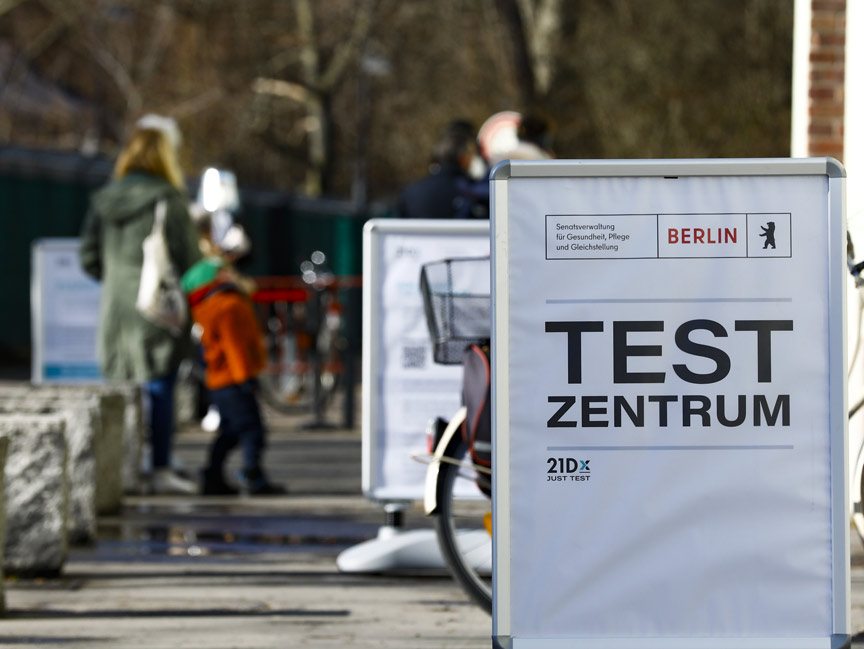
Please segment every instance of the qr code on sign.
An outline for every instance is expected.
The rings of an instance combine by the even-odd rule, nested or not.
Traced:
[[[402,365],[403,369],[425,369],[426,363],[427,349],[423,346],[405,346],[403,348]]]

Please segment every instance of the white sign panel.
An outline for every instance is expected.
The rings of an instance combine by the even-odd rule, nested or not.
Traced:
[[[100,315],[100,284],[85,274],[80,266],[78,251],[78,238],[39,239],[33,245],[31,255],[32,272],[31,279],[32,351],[32,380],[37,383],[58,382],[93,382],[101,380],[96,341]]]
[[[423,500],[426,465],[411,458],[427,452],[426,426],[435,417],[450,418],[461,405],[462,366],[435,364],[419,285],[422,264],[447,258],[490,255],[489,221],[373,219],[364,227],[363,388],[363,491],[369,498],[385,501]]]
[[[848,532],[846,497],[843,169],[825,159],[792,161],[512,162],[493,171],[493,295],[495,590],[493,633],[499,646],[515,649],[590,647],[829,647],[849,639]]]

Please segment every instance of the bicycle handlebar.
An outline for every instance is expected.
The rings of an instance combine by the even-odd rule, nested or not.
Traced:
[[[855,263],[855,254],[854,245],[850,235],[847,231],[847,268],[855,280],[856,287],[861,287],[864,282],[861,277],[862,270],[864,270],[864,261]]]

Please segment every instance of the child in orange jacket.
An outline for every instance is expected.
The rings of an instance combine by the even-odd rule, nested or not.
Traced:
[[[243,468],[238,474],[244,490],[253,495],[267,495],[284,493],[284,489],[269,482],[262,469],[261,460],[266,441],[266,432],[257,398],[257,376],[265,367],[266,359],[261,330],[253,307],[247,295],[237,284],[234,275],[221,259],[211,257],[198,262],[183,275],[181,284],[188,297],[192,318],[201,330],[201,341],[205,364],[205,383],[212,401],[217,407],[221,417],[219,434],[210,447],[208,465],[201,473],[201,492],[205,495],[235,495],[239,490],[227,482],[224,475],[224,465],[230,451],[240,443],[243,449]]]

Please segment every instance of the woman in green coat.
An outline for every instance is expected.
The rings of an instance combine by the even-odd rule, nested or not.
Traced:
[[[168,202],[164,230],[171,261],[180,276],[200,258],[196,232],[189,216],[182,177],[176,153],[180,135],[173,120],[151,115],[141,119],[116,163],[113,180],[93,195],[81,235],[80,258],[84,271],[102,284],[101,308],[98,353],[103,375],[110,380],[140,382],[144,388],[145,410],[149,417],[153,462],[152,490],[156,493],[195,493],[196,484],[179,476],[169,467],[174,424],[174,386],[180,361],[192,351],[188,330],[178,337],[143,318],[135,307],[143,260],[142,243],[153,227],[155,206],[161,198]]]

